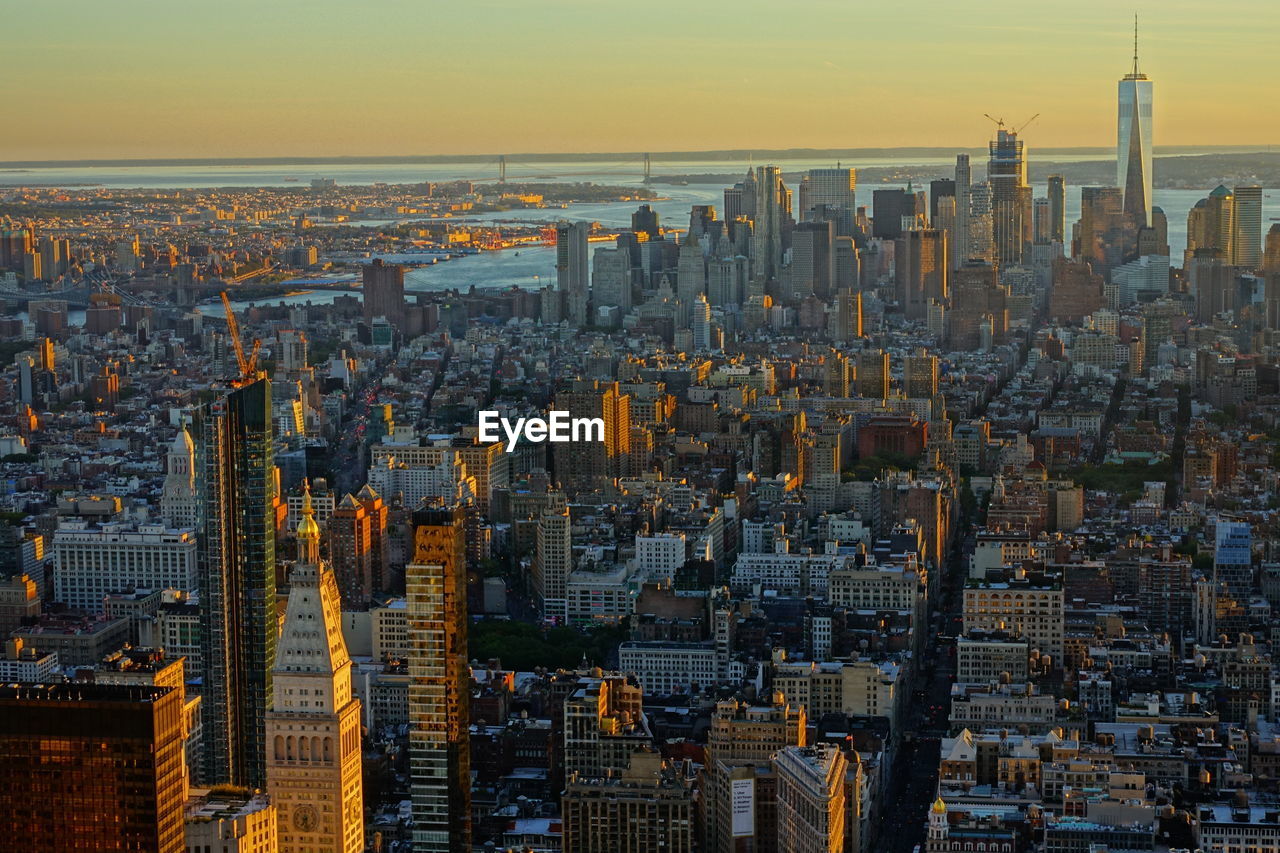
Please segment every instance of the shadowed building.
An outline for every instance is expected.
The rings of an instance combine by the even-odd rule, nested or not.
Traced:
[[[367,324],[371,324],[376,317],[384,317],[394,328],[403,329],[405,320],[404,275],[404,267],[396,264],[386,264],[379,258],[374,258],[362,271],[363,305],[364,319]]]
[[[183,827],[186,786],[183,758],[182,690],[169,687],[69,683],[48,685],[0,685],[0,814],[4,815],[8,838],[22,850],[171,853],[185,852]]]

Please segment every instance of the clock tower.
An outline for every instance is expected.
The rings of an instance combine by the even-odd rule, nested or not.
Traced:
[[[289,595],[273,673],[273,702],[266,719],[268,791],[279,816],[279,848],[282,853],[359,853],[364,850],[364,817],[362,792],[360,703],[352,691],[352,665],[341,633],[339,589],[331,569],[319,561],[320,534],[307,486],[301,520],[297,528],[298,558],[289,576]]]

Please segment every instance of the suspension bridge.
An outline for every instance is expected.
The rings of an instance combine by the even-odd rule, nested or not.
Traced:
[[[531,182],[548,179],[616,177],[620,179],[639,179],[644,185],[654,181],[654,161],[650,154],[646,153],[630,160],[610,160],[593,163],[586,161],[579,162],[550,161],[539,164],[510,160],[507,155],[498,155],[493,159],[477,165],[492,171],[458,179],[479,182],[495,181],[500,184],[511,182]]]

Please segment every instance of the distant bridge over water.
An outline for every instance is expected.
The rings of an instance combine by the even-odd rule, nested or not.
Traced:
[[[30,302],[48,300],[65,301],[69,308],[87,308],[93,295],[101,293],[112,294],[118,297],[123,305],[150,307],[161,307],[169,304],[145,299],[132,293],[120,286],[112,274],[96,270],[75,281],[56,290],[35,291],[0,285],[0,301],[20,304],[26,307]]]

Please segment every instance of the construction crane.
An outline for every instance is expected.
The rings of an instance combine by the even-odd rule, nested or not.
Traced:
[[[1029,126],[1041,115],[1038,113],[1028,119],[1019,126],[1011,130],[1015,134],[1020,134],[1025,128]],[[1003,130],[1007,124],[1004,119],[991,116],[990,114],[984,113],[983,115],[997,125],[998,128]]]
[[[228,334],[234,349],[242,382],[250,382],[257,378],[257,361],[261,346],[261,339],[254,338],[250,354],[246,356],[240,334],[240,330],[226,291],[221,291],[221,298],[225,311],[228,328]]]

